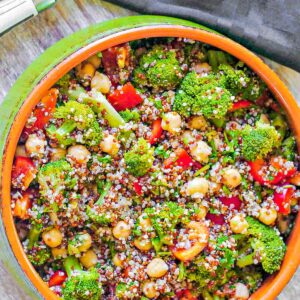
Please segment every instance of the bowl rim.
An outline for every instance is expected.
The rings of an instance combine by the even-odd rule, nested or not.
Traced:
[[[297,118],[300,114],[300,110],[295,100],[284,84],[274,72],[258,57],[253,53],[244,47],[228,38],[215,33],[201,29],[183,25],[163,24],[147,25],[118,32],[112,34],[101,38],[88,44],[67,57],[48,73],[34,88],[22,104],[12,124],[6,141],[3,159],[1,192],[2,196],[2,212],[3,220],[6,232],[11,248],[19,263],[22,269],[42,296],[46,299],[60,299],[50,290],[48,286],[41,278],[28,260],[18,237],[14,223],[10,205],[11,199],[10,195],[11,173],[15,150],[22,130],[30,113],[46,91],[63,75],[75,66],[92,55],[98,52],[122,43],[147,37],[182,37],[200,41],[211,45],[221,49],[231,54],[244,62],[260,76],[268,86],[287,113],[292,128],[297,141],[298,149],[300,146],[300,122],[297,122]],[[300,249],[300,237],[297,238],[296,234],[300,229],[300,218],[298,213],[294,228],[289,238],[287,253],[284,260],[280,271],[276,274],[268,278],[264,283],[250,298],[262,300],[274,299],[290,279],[296,270],[300,262],[300,258],[298,254],[298,249]]]

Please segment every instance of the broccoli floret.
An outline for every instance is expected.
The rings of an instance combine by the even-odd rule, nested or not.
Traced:
[[[175,202],[165,202],[161,207],[156,207],[146,208],[144,211],[147,216],[151,221],[151,223],[157,234],[157,237],[152,240],[152,244],[157,252],[161,250],[159,249],[165,244],[169,244],[170,242],[169,238],[171,232],[175,229],[176,225],[180,223],[184,214],[184,208],[179,205]]]
[[[173,109],[183,116],[188,117],[191,115],[197,115],[201,114],[210,119],[222,119],[233,104],[231,99],[232,95],[227,89],[223,87],[222,83],[213,75],[203,77],[199,77],[194,71],[186,75],[179,89],[176,93],[174,102]]]
[[[271,274],[275,272],[280,269],[281,263],[284,257],[286,249],[286,245],[282,239],[273,228],[266,225],[253,218],[248,216],[246,219],[249,225],[248,231],[249,241],[254,252],[251,253],[238,259],[237,264],[240,267],[244,267],[253,264],[255,257],[260,257],[262,266],[265,272]]]
[[[282,142],[281,149],[281,153],[283,157],[290,161],[292,161],[295,159],[296,147],[296,141],[294,137],[292,136],[291,136],[287,138]]]
[[[258,270],[257,269],[256,267],[252,266],[248,267],[243,268],[238,274],[239,276],[248,287],[249,288],[251,292],[255,291],[261,282],[262,280],[262,272]]]
[[[62,292],[63,299],[68,300],[96,300],[100,299],[102,292],[101,284],[98,282],[99,276],[97,270],[93,268],[88,271],[83,271],[81,266],[78,261],[74,256],[68,256],[64,261],[64,266],[67,273],[68,277],[63,287]]]
[[[207,287],[208,282],[214,278],[211,277],[212,273],[209,269],[208,265],[204,258],[205,257],[199,256],[193,263],[187,274],[187,278],[191,281],[197,286],[199,291],[201,291],[206,285]]]
[[[59,196],[61,196],[66,189],[71,189],[77,184],[77,179],[71,177],[72,170],[71,166],[66,160],[62,159],[57,161],[47,163],[41,167],[38,173],[38,182],[40,186],[40,192],[43,197],[51,201],[52,200]]]
[[[134,176],[139,177],[145,175],[149,170],[152,167],[154,159],[154,150],[146,140],[142,138],[140,138],[135,146],[129,151],[125,153],[124,157],[126,165],[126,170],[131,174]]]
[[[33,249],[27,256],[29,260],[33,265],[38,266],[44,265],[51,257],[51,253],[48,247],[47,247],[43,245],[42,247],[38,246]]]
[[[42,223],[35,223],[31,225],[28,235],[28,243],[27,247],[30,251],[32,249],[35,244],[39,239],[40,235],[42,231],[43,226]]]
[[[94,223],[99,224],[106,225],[110,223],[112,219],[112,215],[106,211],[101,211],[101,207],[104,201],[105,196],[107,195],[112,185],[111,182],[106,182],[103,188],[99,198],[93,206],[94,207],[88,206],[87,205],[86,213],[90,220]]]
[[[71,75],[68,73],[66,74],[58,80],[56,84],[59,88],[60,92],[63,94],[67,94],[69,89],[70,84],[70,80],[72,79]]]
[[[252,101],[254,101],[261,97],[263,93],[266,89],[267,87],[265,83],[255,75],[253,75],[249,77],[250,79],[250,81],[248,82],[246,87],[242,90],[241,95],[242,98],[245,99]]]
[[[69,98],[72,100],[77,100],[82,103],[88,105],[96,114],[100,114],[108,123],[112,127],[118,127],[125,124],[125,123],[121,116],[110,103],[103,94],[94,90],[87,92],[81,87],[77,86],[76,89],[69,90]]]
[[[220,80],[226,89],[227,89],[234,95],[236,95],[242,92],[249,83],[250,81],[249,77],[246,75],[244,71],[235,69],[229,65],[224,65],[224,64],[219,66],[220,76]]]
[[[67,146],[72,144],[76,142],[89,145],[90,146],[95,146],[99,144],[102,138],[102,130],[97,122],[96,117],[92,109],[87,105],[74,101],[69,101],[63,106],[58,107],[54,114],[54,118],[64,120],[63,124],[57,128],[53,123],[46,129],[47,133],[50,138],[56,140],[59,144],[63,146]],[[76,138],[71,135],[75,129],[80,130],[82,134],[81,134]]]
[[[154,46],[153,48],[142,56],[139,63],[139,67],[134,70],[133,77],[133,81],[138,85],[142,87],[146,86],[154,89],[155,90],[167,90],[174,89],[180,82],[183,76],[178,60],[176,58],[176,53],[170,50],[166,50],[161,46]]]
[[[129,122],[131,121],[136,122],[140,121],[141,116],[140,115],[138,111],[136,110],[131,110],[127,109],[123,111],[120,111],[119,113],[124,120],[125,122]]]
[[[280,136],[274,127],[269,125],[258,122],[255,128],[248,125],[244,127],[245,128],[241,131],[242,143],[242,154],[245,159],[251,161],[264,158],[272,151],[274,147],[278,147],[279,145]]]

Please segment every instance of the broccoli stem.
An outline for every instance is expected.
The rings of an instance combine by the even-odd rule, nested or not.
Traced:
[[[282,153],[283,157],[290,161],[293,161],[295,158],[295,154],[296,142],[294,137],[292,136],[291,136],[287,138],[282,142]]]
[[[215,71],[216,71],[218,67],[217,51],[213,50],[209,50],[207,53],[208,59],[208,61],[214,72]]]
[[[213,300],[213,298],[207,290],[206,290],[202,292],[202,296],[203,300]]]
[[[27,248],[30,250],[32,249],[34,245],[38,240],[42,230],[42,225],[41,227],[39,223],[38,225],[33,225],[30,229],[28,237],[29,240]]]
[[[254,253],[250,253],[252,254],[249,254],[238,259],[237,262],[237,266],[241,268],[243,268],[249,265],[252,265],[254,262]]]
[[[102,205],[103,201],[105,197],[109,191],[112,185],[113,184],[109,181],[107,181],[104,186],[103,190],[99,198],[96,202],[95,205],[99,206]]]
[[[216,53],[218,64],[219,65],[221,64],[228,65],[226,54],[222,51],[217,51]]]
[[[66,272],[68,276],[71,276],[74,271],[82,271],[82,268],[78,260],[75,256],[69,256],[64,260],[63,264]]]
[[[118,127],[125,124],[125,122],[118,112],[115,109],[100,92],[93,91],[88,94],[86,92],[83,88],[77,87],[77,88],[73,90],[69,90],[69,96],[71,100],[76,100],[79,98],[85,104],[89,105],[95,113],[99,114],[104,112],[103,116],[108,122],[111,127]]]

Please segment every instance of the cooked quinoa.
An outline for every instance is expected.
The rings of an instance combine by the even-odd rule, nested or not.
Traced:
[[[248,299],[269,275],[279,270],[286,250],[285,242],[291,231],[298,207],[300,176],[298,169],[299,159],[294,138],[282,110],[264,83],[245,64],[226,53],[202,43],[180,38],[156,38],[140,40],[116,46],[90,57],[61,78],[44,96],[33,111],[25,126],[16,151],[12,175],[11,205],[20,239],[27,257],[45,282],[54,293],[66,300],[98,299]]]

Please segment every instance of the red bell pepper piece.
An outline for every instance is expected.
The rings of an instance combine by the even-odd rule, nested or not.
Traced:
[[[163,130],[161,126],[162,120],[160,117],[159,119],[155,120],[152,125],[152,130],[151,135],[148,140],[151,145],[155,144],[161,136],[163,132]]]
[[[133,183],[133,184],[135,191],[138,195],[142,195],[142,187],[139,180],[138,180]]]
[[[220,214],[216,215],[218,214],[207,213],[206,217],[207,219],[212,221],[215,225],[222,225],[226,222],[225,221],[224,215]]]
[[[61,270],[59,270],[55,272],[50,278],[48,283],[49,287],[55,286],[62,285],[63,282],[67,279],[67,275],[65,271]]]
[[[165,168],[169,168],[174,164],[176,163],[176,165],[182,167],[184,170],[192,167],[194,163],[193,159],[190,156],[185,149],[181,148],[175,150],[175,158],[171,157],[170,157],[164,161],[164,166]]]
[[[250,173],[255,181],[256,181],[263,185],[268,184],[275,185],[279,183],[284,179],[288,178],[292,176],[296,173],[296,168],[294,167],[287,169],[286,169],[279,163],[278,159],[285,161],[284,159],[280,158],[276,159],[272,158],[269,163],[269,166],[276,170],[276,174],[272,179],[268,178],[266,178],[266,173],[268,170],[268,166],[264,160],[260,159],[257,160],[252,162],[248,162],[248,163],[250,167]]]
[[[21,156],[16,156],[14,164],[12,168],[12,184],[16,187],[18,187],[24,190],[26,190],[29,186],[32,181],[35,177],[36,172],[37,174],[37,169],[34,164],[32,160],[30,158]]]
[[[274,196],[274,202],[277,206],[278,208],[278,212],[283,214],[286,215],[290,213],[291,202],[293,197],[294,192],[294,188],[292,187],[280,187],[279,189],[275,191]]]
[[[249,107],[253,105],[253,103],[247,100],[241,100],[239,101],[234,103],[230,110],[228,111],[232,112],[240,109],[244,109]]]
[[[47,93],[40,101],[38,105],[36,107],[33,112],[33,116],[34,116],[36,120],[35,121],[30,127],[25,127],[24,130],[23,134],[27,135],[31,133],[36,130],[43,129],[44,129],[45,125],[48,123],[51,118],[54,111],[55,111],[57,99],[59,92],[56,88],[51,88]]]
[[[32,207],[32,202],[30,198],[31,196],[31,192],[29,191],[25,191],[21,196],[21,197],[16,200],[15,205],[13,210],[13,214],[15,217],[19,217],[20,219],[24,220],[29,218],[28,210]]]
[[[176,291],[176,296],[177,296],[179,300],[195,300],[199,299],[195,296],[193,296],[189,289],[185,289],[181,290],[177,292]]]
[[[242,201],[238,198],[240,197],[234,196],[230,197],[221,197],[219,198],[221,202],[225,205],[229,207],[232,207],[232,205],[234,209],[239,210],[242,204]]]
[[[135,89],[130,82],[129,82],[124,85],[123,85],[121,89],[115,89],[115,91],[107,97],[109,101],[114,107],[117,111],[121,111],[126,109],[130,109],[136,106],[142,102],[143,100],[139,94],[137,93]]]

